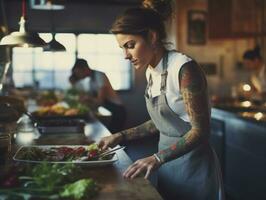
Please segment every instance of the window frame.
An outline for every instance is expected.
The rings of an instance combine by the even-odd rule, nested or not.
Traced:
[[[35,64],[32,64],[31,70],[26,71],[22,70],[18,72],[20,74],[27,73],[31,72],[33,88],[35,85],[34,80],[36,81],[37,72],[38,74],[39,72],[46,73],[52,73],[52,79],[55,79],[56,76],[55,75],[57,71],[55,68],[55,61],[52,61],[53,65],[52,67],[46,70],[40,69],[37,68],[33,66]],[[130,62],[128,62],[129,68],[128,73],[130,81],[129,79],[128,81],[129,87],[125,89],[123,88],[114,90],[120,93],[126,93],[132,91],[134,88],[134,84],[135,80],[134,79],[135,75],[133,67],[132,67]],[[102,33],[96,32],[98,33],[90,32],[58,32],[55,34],[73,34],[75,37],[75,44],[76,42],[74,53],[74,59],[77,59],[78,57],[79,52],[78,51],[78,36],[82,34],[111,34],[106,32]],[[64,90],[68,88],[61,88],[56,85],[56,81],[53,81],[53,86],[50,88],[38,88],[41,90]],[[46,34],[50,34],[52,33],[46,32],[39,32],[42,33]],[[13,59],[14,53],[12,49],[12,61]],[[23,85],[22,88],[25,87],[29,86],[27,85]],[[32,54],[35,54],[37,52],[32,52]],[[13,65],[13,61],[12,64],[12,68],[14,69]],[[17,73],[15,72],[13,71],[13,73]],[[57,70],[59,71],[61,71],[62,70]]]

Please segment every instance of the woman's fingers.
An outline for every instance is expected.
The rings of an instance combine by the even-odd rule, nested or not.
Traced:
[[[129,178],[132,179],[136,177],[138,175],[143,171],[143,168],[139,168],[131,174]]]
[[[107,144],[105,139],[103,137],[103,139],[99,141],[98,146],[100,149],[105,150],[107,148]]]
[[[111,137],[112,136],[107,136],[109,137],[104,137],[99,141],[98,145],[102,150],[106,150],[109,146],[112,146],[113,141]]]
[[[107,143],[104,143],[103,147],[102,145],[102,149],[103,151],[107,149],[108,148],[108,144]]]
[[[143,178],[147,179],[150,175],[153,169],[159,167],[157,166],[156,165],[157,161],[155,160],[154,156],[150,156],[150,157],[145,158],[137,161],[128,167],[126,171],[123,174],[124,178],[128,178],[132,179],[139,175],[141,172],[145,171],[145,177]]]
[[[104,141],[102,140],[100,140],[98,144],[98,147],[101,148],[104,146]]]
[[[144,178],[147,179],[149,178],[147,177],[149,177],[152,170],[152,166],[148,166],[146,173]]]
[[[123,176],[126,178],[132,179],[139,175],[141,172],[145,171],[147,167],[146,163],[140,162],[141,161],[136,161],[135,163],[128,167],[128,169],[124,172]]]
[[[125,178],[129,178],[132,173],[136,170],[137,165],[138,164],[134,163],[133,164],[129,166],[123,174],[124,179]]]

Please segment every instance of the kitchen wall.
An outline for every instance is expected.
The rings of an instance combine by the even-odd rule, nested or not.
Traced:
[[[122,13],[126,8],[137,5],[130,4],[128,5],[123,4],[117,5],[107,5],[100,3],[89,4],[85,1],[80,1],[76,3],[72,1],[67,1],[65,10],[59,11],[54,11],[53,21],[56,32],[72,32],[95,33],[108,33],[112,23],[117,15]],[[139,124],[148,119],[149,117],[146,110],[145,101],[143,96],[146,84],[145,71],[134,71],[134,85],[131,91],[119,93],[125,105],[128,112],[127,122],[125,127],[131,127]],[[28,27],[30,31],[46,32],[50,32],[52,28],[51,23],[51,12],[38,10],[27,9]],[[5,6],[7,15],[7,19],[10,31],[18,30],[18,22],[21,15],[21,7],[20,9],[21,1],[16,0],[5,1],[4,7]],[[172,40],[176,40],[174,34],[172,34]],[[173,33],[173,27],[168,31]]]
[[[65,5],[65,9],[57,11],[37,10],[30,9],[28,4],[27,7],[27,21],[29,30],[43,32],[51,31],[52,27],[52,24],[54,24],[55,31],[62,32],[77,32],[100,33],[106,33],[109,29],[116,16],[129,6],[123,5],[112,5],[98,4],[96,3],[90,4],[85,1],[80,1],[76,2],[72,1],[66,1]],[[9,1],[5,1],[4,5],[6,9],[7,20],[10,30],[18,30],[18,24],[21,14],[21,1],[15,0],[11,0]]]
[[[218,74],[208,76],[209,88],[211,94],[224,96],[230,94],[230,89],[231,85],[246,79],[247,75],[246,71],[237,69],[237,63],[241,61],[242,54],[245,50],[254,46],[254,39],[248,39],[207,40],[206,44],[202,45],[191,45],[187,43],[187,14],[188,10],[200,10],[207,11],[207,0],[177,0],[172,3],[176,9],[172,20],[166,23],[169,39],[178,50],[187,54],[194,58],[200,63],[212,63],[216,64],[218,70]],[[108,31],[116,16],[121,13],[125,9],[133,5],[115,5],[93,4],[88,4],[84,2],[75,3],[67,1],[66,9],[62,11],[56,11],[54,14],[54,25],[57,32],[74,32],[103,33]],[[135,71],[134,87],[131,91],[121,93],[120,95],[126,106],[128,113],[128,117],[126,127],[131,127],[140,123],[149,118],[147,113],[143,95],[146,83],[144,71]],[[29,29],[42,32],[51,30],[51,13],[44,11],[28,9],[28,17]],[[17,30],[19,18],[21,14],[20,7],[17,0],[5,1],[7,17],[10,30]]]
[[[217,75],[211,75],[207,77],[208,79],[210,93],[216,95],[225,96],[230,95],[230,89],[232,85],[238,83],[238,82],[247,80],[248,74],[246,70],[237,68],[237,64],[242,61],[242,55],[245,50],[252,48],[254,48],[254,38],[244,39],[227,39],[213,40],[207,39],[206,44],[200,45],[192,45],[187,43],[188,39],[188,35],[187,16],[189,10],[199,10],[207,12],[208,2],[207,0],[177,0],[177,49],[182,52],[186,53],[195,59],[199,63],[212,63],[216,64],[218,71]],[[207,29],[208,27],[208,21],[207,23]],[[207,32],[207,36],[208,38],[208,30]]]

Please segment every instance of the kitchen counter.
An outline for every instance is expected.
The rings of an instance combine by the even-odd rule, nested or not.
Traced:
[[[124,179],[122,176],[122,173],[132,162],[125,152],[123,150],[119,150],[117,153],[119,160],[115,164],[103,167],[88,167],[84,166],[85,171],[84,178],[89,177],[93,178],[96,182],[100,185],[101,189],[98,195],[92,199],[97,200],[114,200],[112,199],[120,200],[118,199],[125,200],[123,199],[131,200],[162,199],[157,191],[150,183],[150,182],[141,177],[129,181]],[[99,141],[101,137],[110,135],[110,133],[98,120],[94,120],[86,124],[85,129],[85,134],[80,134],[76,133],[70,134],[57,134],[42,135],[29,142],[29,144],[56,145],[60,145],[75,144],[80,145],[85,144],[89,144],[95,141]],[[9,157],[12,157],[17,149],[22,144],[14,143],[12,147],[12,151]],[[13,165],[14,161],[10,160],[9,165]],[[19,137],[17,134],[17,138]]]
[[[266,112],[260,109],[253,110],[247,109],[240,109],[224,106],[215,106],[212,110],[212,114],[216,116],[220,115],[222,117],[220,118],[231,117],[238,118],[238,119],[247,121],[247,122],[259,124],[266,127]]]
[[[245,117],[238,113],[218,108],[212,108],[211,125],[211,141],[212,145],[216,151],[221,164],[226,192],[233,200],[266,199],[266,195],[265,191],[266,185],[265,181],[266,179],[266,173],[265,169],[266,163],[266,158],[265,154],[266,150],[266,122],[264,121]]]
[[[242,118],[242,119],[251,121],[257,123],[266,124],[266,104],[256,105],[253,103],[249,101],[243,101],[241,102],[227,102],[216,104],[213,105],[214,109],[212,110],[216,113],[218,112],[221,114],[220,115],[224,116],[228,115]]]

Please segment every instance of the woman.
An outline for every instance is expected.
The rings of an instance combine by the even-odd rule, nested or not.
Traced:
[[[221,186],[217,161],[213,151],[208,142],[210,131],[210,111],[207,87],[207,83],[203,72],[195,61],[183,54],[173,51],[167,51],[164,46],[164,42],[166,35],[162,18],[156,11],[146,8],[136,8],[127,10],[123,15],[116,20],[112,27],[111,32],[115,35],[119,45],[125,51],[125,58],[131,61],[136,69],[147,68],[146,75],[148,83],[145,94],[146,104],[151,120],[139,126],[120,132],[108,137],[102,138],[98,145],[105,150],[108,146],[112,147],[123,141],[135,139],[160,132],[159,151],[153,155],[136,161],[122,174],[126,179],[132,179],[144,172],[147,179],[151,172],[158,168],[158,189],[164,199],[196,200],[207,199],[213,200],[219,198],[219,188]],[[222,191],[220,195],[222,198]]]

